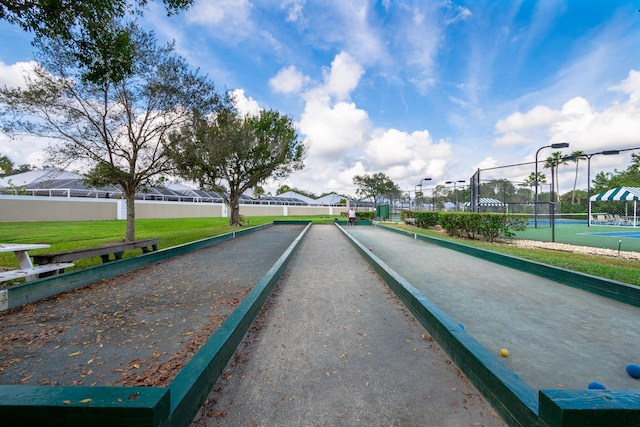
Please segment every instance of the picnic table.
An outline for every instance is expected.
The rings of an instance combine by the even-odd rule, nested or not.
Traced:
[[[121,260],[125,251],[141,248],[143,253],[147,253],[158,250],[159,238],[153,238],[141,240],[120,242],[108,243],[95,247],[91,247],[52,253],[36,255],[33,257],[35,262],[40,265],[73,261],[75,260],[100,256],[104,264],[110,261],[110,256],[113,255],[115,260]]]
[[[54,274],[63,269],[75,265],[72,263],[59,263],[44,265],[40,265],[34,266],[28,253],[31,250],[49,248],[49,244],[0,244],[0,253],[14,252],[20,268],[6,271],[0,271],[0,282],[14,279],[23,278],[27,281],[33,280],[43,273],[54,272]]]

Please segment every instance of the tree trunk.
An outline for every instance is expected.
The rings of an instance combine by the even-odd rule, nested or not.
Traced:
[[[126,223],[126,230],[125,241],[135,241],[135,191],[132,193],[126,192],[125,195],[127,212]]]
[[[576,159],[576,172],[574,180],[574,184],[572,198],[572,206],[575,202],[575,193],[577,185],[578,171],[578,159]]]
[[[230,210],[230,217],[229,226],[232,227],[239,227],[239,201],[240,200],[236,199],[234,200],[230,200],[229,206]]]

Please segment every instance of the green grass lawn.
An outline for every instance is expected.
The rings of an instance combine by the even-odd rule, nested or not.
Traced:
[[[49,222],[3,223],[0,229],[0,243],[43,243],[51,245],[49,249],[35,250],[30,254],[48,253],[97,246],[104,243],[121,241],[125,234],[125,221],[85,221],[83,222]],[[435,237],[455,240],[466,244],[573,270],[640,286],[640,262],[621,259],[539,249],[526,249],[510,247],[485,242],[454,239],[433,231],[411,227],[410,231]],[[165,248],[238,230],[228,226],[228,218],[183,218],[179,219],[136,219],[136,239],[159,238],[159,248]],[[251,226],[261,225],[276,220],[309,220],[317,224],[332,224],[335,216],[319,215],[318,216],[260,217],[248,217]],[[14,254],[0,254],[0,266],[14,268],[18,266]],[[76,261],[76,268],[83,268],[101,263],[99,257]],[[125,257],[141,254],[139,249],[125,253]],[[395,224],[401,228],[410,228],[401,224]]]
[[[38,243],[49,244],[51,248],[31,251],[32,255],[98,246],[104,243],[123,241],[125,234],[125,221],[106,221],[42,222],[3,223],[0,227],[0,243]],[[228,226],[229,218],[182,218],[180,219],[136,219],[136,239],[159,238],[159,248],[166,248],[238,230]],[[299,219],[310,220],[315,223],[332,223],[334,218],[325,215],[302,217],[248,217],[251,226],[261,225],[279,219]],[[0,258],[0,267],[19,267],[13,253],[1,253]],[[77,268],[82,268],[101,263],[100,257],[75,261]],[[142,250],[138,249],[124,254],[125,257],[140,254]]]

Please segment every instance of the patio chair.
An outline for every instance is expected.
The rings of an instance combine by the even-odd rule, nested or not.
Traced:
[[[618,226],[619,225],[632,225],[632,223],[625,218],[623,218],[618,214],[614,214],[614,219]]]

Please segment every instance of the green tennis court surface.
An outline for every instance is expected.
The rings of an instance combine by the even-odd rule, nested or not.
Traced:
[[[555,232],[553,233],[548,220],[538,221],[538,229],[530,225],[525,231],[517,231],[515,238],[520,239],[542,241],[553,241],[560,243],[601,248],[635,252],[640,252],[640,227],[605,225],[594,225],[588,226],[586,221],[560,219],[555,221]]]

